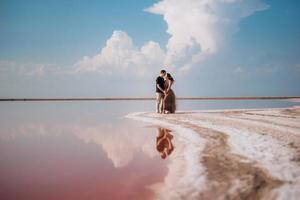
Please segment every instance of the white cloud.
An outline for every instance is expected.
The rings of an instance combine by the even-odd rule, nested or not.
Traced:
[[[0,60],[0,74],[8,73],[15,70],[15,65],[17,65],[13,62],[12,61]]]
[[[94,56],[90,57],[86,56],[75,64],[76,72],[83,72],[88,71],[88,72],[111,73],[124,73],[142,75],[146,75],[156,70],[161,68],[164,58],[164,52],[158,43],[151,41],[148,42],[143,46],[139,49],[134,45],[132,39],[125,32],[121,31],[114,31],[111,37],[107,41],[105,46],[100,53]]]
[[[245,72],[245,68],[241,67],[237,67],[233,69],[233,73],[238,74]]]
[[[45,73],[45,67],[46,69],[45,65],[34,66],[30,67],[22,65],[21,67],[20,65],[19,71],[18,69],[19,74],[27,76],[43,76]]]
[[[244,18],[254,13],[268,8],[268,6],[259,0],[166,0],[162,0],[146,10],[151,13],[163,15],[164,19],[168,26],[167,32],[170,36],[166,48],[166,52],[162,49],[158,43],[151,41],[147,43],[139,49],[135,47],[131,38],[124,31],[114,31],[111,37],[107,40],[106,45],[99,54],[91,57],[86,56],[75,64],[76,72],[121,73],[143,75],[151,73],[156,73],[163,65],[168,66],[168,70],[173,72],[178,71],[188,71],[193,65],[197,64],[211,55],[217,52],[229,41],[231,36],[238,30],[239,22]]]
[[[181,70],[188,70],[193,64],[198,63],[209,55],[215,53],[227,43],[230,38],[238,29],[239,22],[244,18],[251,15],[256,12],[267,9],[269,7],[260,0],[178,0],[162,0],[146,10],[151,13],[163,15],[168,27],[167,33],[170,33],[170,38],[167,44],[167,52],[164,64],[174,66]]]
[[[172,72],[187,72],[192,66],[197,65],[203,60],[217,52],[229,42],[231,37],[239,28],[239,24],[242,19],[251,15],[258,11],[267,9],[268,5],[265,4],[260,0],[163,0],[156,3],[151,7],[146,9],[147,12],[162,15],[168,26],[167,32],[170,36],[165,48],[161,48],[158,42],[150,41],[146,42],[143,46],[137,47],[134,43],[132,38],[124,31],[114,31],[110,38],[106,41],[106,45],[101,49],[99,53],[93,56],[86,56],[75,63],[73,67],[63,70],[59,67],[53,65],[41,64],[19,64],[12,62],[0,61],[0,74],[15,72],[20,75],[31,76],[42,76],[49,73],[62,74],[70,74],[84,72],[97,72],[103,74],[114,74],[146,76],[151,76],[166,66],[167,70]]]
[[[0,74],[5,75],[9,74],[13,74],[21,76],[35,76],[39,77],[43,76],[47,74],[59,74],[66,73],[64,74],[71,73],[67,70],[62,70],[62,68],[56,65],[52,64],[31,63],[24,63],[22,64],[17,62],[11,61],[0,60]]]

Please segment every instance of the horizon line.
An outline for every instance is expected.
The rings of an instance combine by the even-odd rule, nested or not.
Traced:
[[[63,98],[0,98],[0,101],[111,101],[142,100],[154,100],[157,98],[153,97],[69,97],[71,98],[65,97],[61,97]],[[300,98],[300,96],[233,96],[231,97],[178,97],[175,99],[180,100],[279,100]]]

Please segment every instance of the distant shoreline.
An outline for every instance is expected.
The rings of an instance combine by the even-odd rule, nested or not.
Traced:
[[[126,101],[155,100],[155,98],[153,97],[89,97],[86,97],[82,98],[0,98],[0,101]],[[251,96],[245,97],[177,97],[177,100],[279,100],[300,99],[300,96]]]

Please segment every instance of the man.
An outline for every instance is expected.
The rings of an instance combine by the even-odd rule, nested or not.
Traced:
[[[156,80],[156,112],[159,113],[163,113],[163,104],[165,89],[165,85],[164,76],[166,75],[166,71],[165,70],[161,70],[159,75]]]

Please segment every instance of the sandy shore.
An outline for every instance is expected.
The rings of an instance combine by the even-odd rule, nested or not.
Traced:
[[[155,190],[158,199],[281,199],[299,199],[300,195],[300,107],[291,107],[293,108],[277,109],[221,110],[213,111],[181,112],[174,114],[166,114],[162,115],[151,113],[136,113],[128,115],[128,117],[172,129],[181,142],[181,146],[177,148],[177,153],[173,156],[169,169],[169,173],[160,187],[151,187]]]

